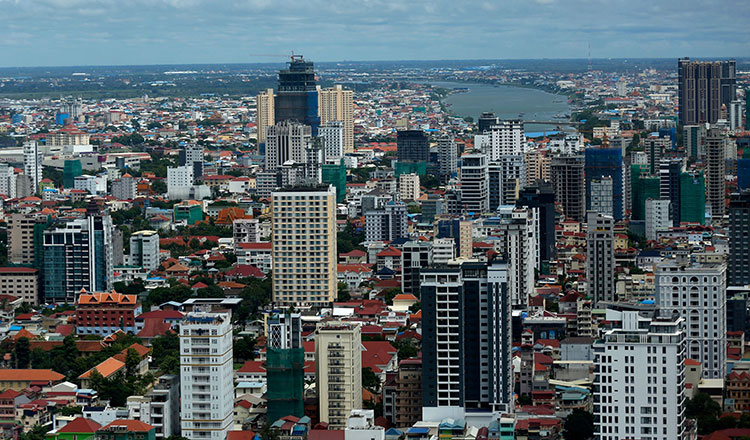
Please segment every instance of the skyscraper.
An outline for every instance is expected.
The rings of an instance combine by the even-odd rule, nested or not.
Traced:
[[[267,317],[266,323],[267,329],[266,359],[267,391],[267,414],[268,420],[276,420],[289,415],[301,418],[304,414],[304,368],[305,356],[301,333],[302,327],[300,313],[274,313]]]
[[[278,74],[278,85],[274,108],[275,115],[274,120],[276,124],[286,121],[291,121],[310,126],[312,135],[317,135],[317,130],[320,124],[320,119],[318,109],[318,95],[313,62],[306,62],[302,56],[293,56],[286,69],[280,70]]]
[[[706,189],[704,176],[702,171],[696,172],[683,172],[680,176],[680,221],[692,223],[705,224],[705,219]]]
[[[42,178],[42,168],[43,153],[39,148],[37,141],[28,141],[24,143],[23,151],[24,157],[24,173],[29,176],[31,176],[32,186],[32,193],[38,193],[38,185]]]
[[[307,305],[319,307],[327,305],[334,300],[337,288],[336,214],[335,189],[329,185],[282,188],[272,193],[272,258],[274,262],[273,273],[273,300],[281,307]]]
[[[328,163],[335,162],[337,163],[345,154],[345,132],[344,123],[340,121],[329,121],[322,124],[318,134],[323,143],[325,154],[325,161]]]
[[[265,166],[266,170],[277,170],[286,162],[291,160],[299,164],[306,163],[306,149],[312,138],[312,132],[310,126],[289,120],[283,120],[268,128],[267,132],[265,154]]]
[[[525,143],[523,122],[519,120],[502,120],[495,124],[491,125],[486,135],[488,137],[487,150],[483,152],[488,156],[488,160],[492,162],[500,160],[503,156],[512,155],[523,155],[525,148]]]
[[[681,197],[681,181],[680,177],[684,166],[682,159],[663,159],[658,167],[660,187],[660,199],[666,200],[670,200],[670,216],[674,226],[679,226],[681,221],[680,213],[681,209],[680,199]]]
[[[321,125],[335,121],[342,123],[344,141],[343,146],[344,153],[350,153],[354,151],[353,108],[353,91],[343,89],[341,85],[337,85],[322,90],[318,85],[318,106]]]
[[[616,221],[622,219],[623,215],[623,165],[622,150],[619,148],[605,148],[593,147],[585,150],[585,169],[587,209],[591,210],[591,183],[596,179],[609,176],[612,180],[613,217]]]
[[[594,402],[595,431],[599,439],[617,439],[646,438],[662,440],[687,440],[684,410],[685,392],[685,335],[683,319],[656,318],[652,319],[639,316],[637,312],[607,310],[607,320],[620,325],[608,331],[593,344],[595,369]]]
[[[678,70],[679,124],[688,125],[703,123],[715,123],[720,117],[720,111],[723,104],[728,108],[731,102],[736,99],[736,60],[707,62],[697,61],[692,61],[688,58],[680,58],[678,62]]]
[[[720,219],[725,215],[726,163],[726,148],[727,138],[717,130],[711,129],[706,140],[705,180],[706,186],[706,203],[710,205],[711,217],[715,220]]]
[[[525,187],[520,193],[516,206],[521,207],[536,208],[539,212],[539,256],[540,262],[549,261],[555,257],[555,194],[553,186],[548,183],[539,182],[538,184]]]
[[[320,416],[320,421],[328,423],[331,429],[343,429],[346,425],[347,419],[352,410],[362,408],[362,353],[361,328],[359,323],[345,322],[329,322],[318,326],[315,333],[316,365],[316,374]]]
[[[179,166],[191,166],[193,169],[193,178],[196,179],[201,178],[203,174],[204,154],[202,145],[188,145],[179,150],[178,163]]]
[[[180,324],[180,376],[181,424],[182,436],[190,440],[207,439],[224,440],[232,427],[234,402],[233,363],[233,339],[230,313],[211,313],[199,311],[194,311],[187,314]]]
[[[553,158],[550,167],[550,177],[553,184],[557,202],[562,206],[565,217],[570,220],[581,221],[585,219],[586,202],[585,195],[585,185],[584,156],[578,155],[572,156],[558,156]]]
[[[750,234],[747,232],[750,231],[750,190],[742,191],[744,192],[732,194],[729,206],[729,244],[730,248],[729,255],[729,285],[734,286],[744,286],[750,284]]]
[[[507,293],[507,265],[502,262],[482,263],[466,262],[462,264],[422,269],[421,301],[422,307],[422,352],[423,368],[422,377],[423,421],[440,421],[447,417],[464,419],[469,412],[478,417],[485,415],[488,420],[513,408],[513,386],[511,344],[511,310]],[[449,314],[442,310],[453,310]]]
[[[478,133],[483,134],[489,130],[494,125],[498,125],[500,122],[500,118],[496,116],[491,112],[483,112],[480,116],[478,120]]]
[[[82,289],[99,292],[111,290],[113,273],[112,221],[110,215],[91,215],[83,219],[76,219],[55,226],[43,232],[44,248],[43,246],[44,301],[49,303],[62,302],[73,303],[77,295]]]
[[[586,270],[587,288],[587,295],[595,304],[601,301],[615,301],[615,289],[614,270],[615,266],[614,251],[614,221],[612,217],[589,211],[587,215],[587,234],[586,238],[587,248]]]
[[[421,130],[399,130],[397,133],[397,160],[400,162],[429,162],[429,140],[425,132]]]
[[[365,238],[367,242],[382,241],[390,241],[407,236],[408,218],[406,205],[402,202],[389,201],[380,209],[367,210],[365,213]]]
[[[265,143],[266,135],[266,131],[268,127],[275,125],[275,105],[274,107],[275,95],[273,89],[269,88],[259,93],[256,97],[256,116],[257,138],[258,145]],[[258,153],[262,153],[260,149]]]
[[[539,210],[535,208],[517,208],[505,205],[498,210],[498,220],[493,225],[493,235],[498,240],[497,246],[502,252],[504,259],[507,263],[507,289],[511,307],[521,309],[526,307],[529,303],[528,299],[534,292],[534,284],[535,270],[539,268]]]
[[[501,205],[510,205],[515,204],[521,189],[525,184],[527,180],[526,173],[526,163],[522,155],[504,155],[494,162],[490,162],[488,168],[490,184],[489,187],[489,209],[494,210]]]
[[[591,210],[604,215],[613,216],[613,180],[609,175],[598,179],[593,179],[590,183],[590,202]]]
[[[448,136],[444,136],[439,138],[437,143],[440,181],[444,184],[448,182],[450,178],[456,175],[457,171],[457,146],[453,138]]]
[[[468,154],[462,156],[461,175],[461,196],[466,212],[483,213],[489,211],[489,180],[487,158],[484,154]]]

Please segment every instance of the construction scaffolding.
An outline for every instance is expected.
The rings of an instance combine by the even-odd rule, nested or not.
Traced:
[[[284,416],[291,415],[297,417],[304,417],[304,348],[281,349],[267,347],[266,373],[267,377],[267,417],[270,424]]]

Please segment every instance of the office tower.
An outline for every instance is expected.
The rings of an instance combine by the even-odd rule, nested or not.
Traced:
[[[615,266],[614,251],[614,218],[590,211],[587,214],[587,234],[586,238],[587,246],[586,272],[587,288],[587,295],[595,304],[601,301],[615,301],[615,293],[614,270]]]
[[[448,211],[447,210],[445,199],[436,194],[427,194],[427,198],[422,200],[422,204],[421,223],[426,224],[432,224],[434,221],[436,216],[444,214]]]
[[[265,168],[270,171],[279,169],[284,163],[291,160],[296,163],[306,163],[306,157],[305,149],[310,142],[312,136],[311,127],[289,120],[279,122],[268,128],[266,140],[265,163]]]
[[[149,271],[156,270],[160,264],[160,259],[159,236],[157,232],[152,230],[140,230],[132,233],[130,237],[130,265],[140,266]]]
[[[486,213],[489,209],[489,180],[487,158],[484,154],[470,154],[462,156],[461,175],[461,196],[465,211],[471,213]]]
[[[486,151],[484,151],[490,162],[498,161],[503,157],[509,155],[515,155],[513,156],[523,155],[525,148],[525,140],[524,135],[523,122],[519,120],[501,120],[496,124],[491,126],[487,134],[489,137]]]
[[[671,141],[669,138],[653,137],[649,137],[644,140],[644,148],[648,158],[649,168],[649,172],[656,175],[659,171],[660,164],[665,150],[669,150],[671,147]]]
[[[24,173],[29,176],[31,176],[32,185],[32,193],[38,193],[38,185],[42,178],[42,169],[43,153],[39,148],[37,141],[28,141],[24,143],[23,151],[24,159]]]
[[[726,294],[727,282],[726,277],[727,267],[725,263],[692,263],[673,260],[665,260],[655,266],[655,290],[656,302],[663,314],[668,315],[679,313],[686,323],[686,335],[687,357],[701,363],[703,378],[721,379],[725,377],[726,369]]]
[[[327,305],[335,298],[337,287],[336,214],[335,189],[329,185],[283,188],[272,193],[272,232],[273,294],[274,302],[283,307],[308,305],[319,307]]]
[[[44,287],[43,294],[44,301],[49,303],[58,302],[73,303],[78,293],[83,289],[94,292],[108,291],[112,289],[113,265],[112,232],[113,227],[110,215],[90,215],[83,219],[75,219],[55,226],[44,231],[43,236],[44,243],[43,256]]]
[[[489,130],[494,125],[500,125],[500,118],[496,116],[491,112],[483,112],[478,119],[478,133],[483,134]]]
[[[730,130],[734,131],[739,130],[743,127],[742,121],[743,115],[743,101],[739,100],[733,100],[729,106],[729,116]]]
[[[178,163],[179,166],[189,166],[193,167],[193,175],[194,179],[202,178],[203,174],[204,156],[203,147],[200,145],[188,145],[179,150]]]
[[[534,185],[538,180],[546,181],[550,181],[550,172],[551,156],[547,155],[547,150],[533,149],[524,153],[524,160],[526,171],[526,180],[523,185]]]
[[[683,172],[680,176],[680,221],[684,223],[692,223],[705,224],[705,219],[706,189],[704,177],[702,170],[695,172]]]
[[[736,64],[735,60],[708,62],[692,61],[688,58],[680,58],[678,62],[678,87],[679,109],[678,122],[683,125],[692,125],[702,123],[716,123],[720,116],[721,105],[729,106],[731,102],[736,99]]]
[[[64,160],[63,177],[63,184],[64,188],[74,188],[74,181],[75,177],[82,175],[82,170],[81,161],[78,159],[74,159],[70,160]]]
[[[503,206],[498,211],[498,221],[493,224],[492,235],[497,238],[496,248],[503,254],[504,259],[507,263],[507,289],[511,307],[522,309],[529,304],[528,299],[534,292],[535,270],[539,268],[539,210],[535,208],[516,208],[512,206]]]
[[[623,215],[623,163],[622,150],[618,148],[603,148],[593,147],[585,150],[585,169],[587,210],[591,210],[591,182],[597,179],[608,176],[612,178],[613,185],[612,186],[613,208],[615,221],[622,219]]]
[[[137,182],[131,175],[127,173],[120,178],[112,181],[112,196],[117,200],[132,200],[136,198],[137,192]]]
[[[42,219],[35,215],[29,214],[14,213],[7,216],[8,227],[8,262],[14,265],[30,265],[34,264],[35,252],[34,233],[36,224],[42,224]]]
[[[207,439],[224,440],[233,423],[234,392],[233,373],[233,339],[230,313],[212,313],[200,311],[192,311],[186,315],[180,324],[180,374],[181,424],[182,436],[190,440]]]
[[[0,194],[8,198],[16,198],[17,180],[14,167],[7,164],[0,164]]]
[[[399,130],[397,133],[397,160],[400,162],[429,162],[429,140],[425,132],[421,130]]]
[[[389,201],[380,209],[369,210],[365,212],[365,236],[367,242],[381,241],[385,241],[389,242],[396,239],[408,236],[408,218],[406,205],[402,202]]]
[[[319,324],[315,333],[315,345],[317,389],[320,415],[320,421],[328,423],[330,429],[341,429],[346,426],[347,418],[353,409],[362,409],[362,354],[361,329],[360,324],[348,322],[329,322],[324,324]]]
[[[537,209],[539,217],[538,225],[539,258],[540,262],[547,262],[555,258],[555,194],[553,186],[549,183],[543,182],[539,182],[538,184],[525,187],[520,193],[516,206]]]
[[[420,180],[419,175],[411,173],[413,174],[401,174],[398,179],[399,192],[399,196],[401,200],[413,201],[419,199],[421,191],[420,190]]]
[[[318,95],[313,62],[306,62],[302,56],[293,56],[287,68],[279,71],[277,92],[274,105],[274,119],[275,125],[287,121],[291,121],[309,126],[312,135],[317,135],[317,130],[320,124],[320,119],[318,109]]]
[[[266,131],[268,127],[275,125],[275,105],[274,107],[275,95],[273,89],[270,88],[260,92],[256,97],[256,122],[257,132],[256,136],[258,145],[265,143],[266,135]],[[262,153],[260,148],[258,153]]]
[[[681,207],[680,201],[681,197],[681,181],[680,177],[683,169],[683,159],[665,159],[661,161],[658,168],[660,187],[659,198],[669,200],[670,202],[670,216],[674,226],[679,226],[681,221],[680,213]]]
[[[711,129],[706,139],[706,158],[705,163],[706,201],[710,206],[711,217],[715,220],[720,220],[725,213],[725,195],[726,183],[725,179],[726,169],[726,148],[727,138],[717,130]]]
[[[525,184],[527,180],[526,173],[526,163],[523,156],[519,155],[508,155],[502,157],[495,162],[490,162],[488,167],[489,179],[489,209],[494,211],[499,205],[510,205],[515,204],[521,189]]]
[[[688,440],[684,414],[685,396],[685,336],[683,319],[655,318],[651,319],[640,317],[636,311],[618,312],[607,309],[607,320],[617,322],[619,326],[605,332],[602,338],[593,344],[595,372],[594,389],[594,415],[597,438],[610,440],[637,438],[649,438],[655,440]]]
[[[421,269],[430,266],[433,262],[432,242],[410,241],[403,244],[401,251],[401,289],[403,293],[419,296],[420,276]]]
[[[194,182],[194,167],[190,165],[174,167],[167,167],[167,180],[168,198],[172,200],[180,200],[189,198],[189,194]]]
[[[583,221],[585,218],[585,187],[584,156],[577,155],[575,156],[559,156],[553,158],[550,167],[550,177],[553,184],[557,202],[562,206],[563,212],[566,219],[577,221]]]
[[[605,176],[601,178],[593,179],[590,183],[590,196],[589,205],[591,206],[590,210],[594,211],[601,214],[609,216],[613,216],[613,179],[609,176]]]
[[[672,225],[670,210],[671,203],[669,199],[647,199],[645,203],[645,228],[646,238],[649,240],[656,240],[658,232],[668,230]]]
[[[304,175],[305,182],[308,184],[322,184],[322,166],[325,162],[325,158],[322,139],[317,137],[311,139],[305,148]]]
[[[741,286],[750,285],[750,190],[742,191],[744,192],[732,194],[729,206],[729,244],[730,248],[729,255],[729,285],[734,286]]]
[[[353,110],[353,91],[343,89],[341,85],[336,85],[322,90],[318,85],[318,106],[321,125],[335,121],[342,125],[344,138],[343,149],[344,153],[352,153],[354,149]]]
[[[486,416],[488,419],[513,409],[513,396],[511,310],[507,293],[507,264],[498,261],[487,264],[470,262],[438,268],[427,268],[422,271],[421,299],[422,311],[422,420],[439,422],[446,417],[463,418],[471,411],[472,417]]]
[[[439,171],[440,182],[444,184],[457,174],[457,146],[453,138],[448,136],[443,136],[437,140]]]
[[[266,361],[267,391],[266,395],[268,420],[278,420],[283,417],[290,416],[300,417],[304,416],[304,368],[305,356],[301,333],[302,327],[300,313],[275,313],[267,318],[266,324],[267,328]]]
[[[443,265],[456,258],[456,244],[454,240],[449,238],[435,238],[432,243],[432,263],[436,265]]]
[[[683,128],[683,141],[688,158],[700,161],[703,161],[705,156],[705,139],[707,135],[706,124],[701,124],[699,125],[685,125]]]
[[[338,163],[340,159],[344,156],[346,152],[344,142],[345,138],[344,124],[340,121],[328,121],[330,122],[323,123],[319,129],[318,136],[322,140],[324,148],[326,162],[331,163]]]

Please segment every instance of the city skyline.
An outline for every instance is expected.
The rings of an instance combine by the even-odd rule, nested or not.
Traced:
[[[370,61],[386,60],[588,58],[680,57],[740,57],[749,55],[745,44],[750,34],[740,18],[748,12],[740,1],[712,11],[682,3],[635,5],[631,2],[600,3],[586,0],[571,2],[548,0],[500,5],[481,1],[464,2],[458,5],[443,1],[402,3],[389,1],[368,1],[355,8],[336,2],[285,2],[281,5],[264,0],[241,2],[209,2],[202,0],[165,0],[153,2],[115,2],[108,0],[47,0],[32,2],[0,0],[5,13],[0,22],[8,32],[1,45],[6,55],[0,67],[209,63],[277,62],[293,50],[317,61],[354,60]],[[602,17],[603,7],[616,21],[607,23]]]

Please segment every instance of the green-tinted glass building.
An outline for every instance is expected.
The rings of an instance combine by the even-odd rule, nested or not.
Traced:
[[[74,178],[82,175],[82,168],[80,160],[75,159],[73,160],[64,160],[63,179],[63,186],[66,188],[74,188]]]
[[[185,220],[189,226],[203,220],[203,213],[202,204],[191,203],[189,204],[184,202],[179,204],[174,205],[173,212],[174,218],[174,222]]]
[[[682,173],[680,176],[680,214],[681,222],[699,223],[704,225],[705,221],[705,179],[702,171],[693,173]]]
[[[402,174],[416,174],[420,176],[425,176],[427,173],[427,162],[397,161],[394,166],[394,172],[396,179]]]
[[[322,183],[333,185],[336,189],[336,199],[337,203],[344,203],[346,196],[346,169],[342,159],[338,165],[328,164],[321,165]]]
[[[631,208],[632,206],[631,217],[634,220],[645,220],[645,206],[646,200],[650,198],[655,199],[660,199],[660,181],[659,177],[646,174],[648,170],[648,165],[631,165]]]

